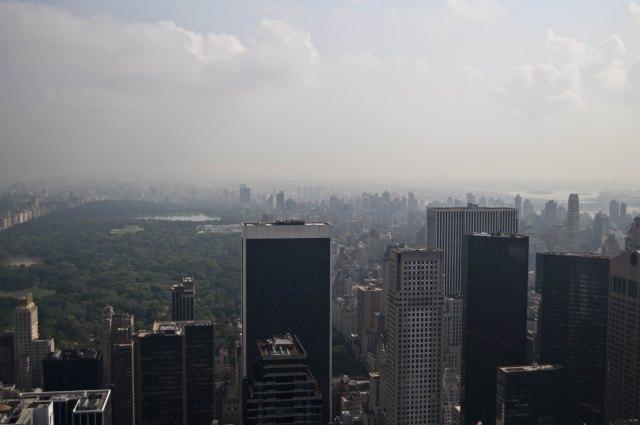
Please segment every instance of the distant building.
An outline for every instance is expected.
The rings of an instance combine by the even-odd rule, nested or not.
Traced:
[[[95,349],[86,349],[70,348],[60,351],[60,350],[50,353],[48,357],[43,360],[43,386],[45,391],[59,391],[90,390],[103,388],[102,371],[102,366],[99,354]]]
[[[565,250],[569,252],[578,252],[581,250],[580,241],[580,218],[579,199],[578,194],[574,193],[569,195],[568,204],[566,238],[566,246]]]
[[[614,223],[618,223],[620,216],[620,205],[618,201],[616,200],[611,200],[609,203],[609,216],[610,220]]]
[[[625,241],[625,250],[630,251],[636,250],[640,250],[640,216],[635,217],[631,226],[627,234]]]
[[[240,203],[246,205],[251,203],[251,193],[250,188],[243,184],[241,184],[239,190],[239,197]]]
[[[547,231],[553,228],[558,222],[558,207],[557,202],[553,200],[548,200],[545,204],[543,215],[545,228]]]
[[[514,199],[514,207],[518,212],[519,219],[521,216],[522,218],[522,205],[523,201],[521,196],[520,195],[518,193]]]
[[[381,311],[381,306],[382,288],[376,286],[372,284],[366,285],[359,285],[357,289],[357,332],[362,354],[365,358],[369,351],[375,351],[375,338],[377,333],[382,330],[377,329],[377,322],[375,314]]]
[[[152,332],[138,332],[135,338],[135,410],[137,424],[172,425],[204,425],[212,423],[214,416],[214,356],[215,358],[212,321],[191,321],[187,322],[156,322]]]
[[[192,277],[184,277],[181,283],[177,284],[171,286],[172,303],[172,307],[171,311],[172,315],[172,321],[184,321],[195,320],[195,284]]]
[[[386,382],[386,425],[418,424],[425,425],[442,424],[442,395],[443,349],[442,324],[444,308],[444,294],[442,256],[442,251],[434,248],[412,248],[396,247],[389,249],[386,268],[387,273],[385,286],[388,290],[387,311],[387,344],[385,353],[386,363],[384,378]]]
[[[255,342],[270,338],[286,330],[297,336],[308,356],[308,365],[323,397],[323,422],[329,422],[331,411],[330,369],[331,359],[331,331],[330,248],[331,226],[326,223],[305,223],[301,221],[282,221],[271,224],[245,223],[242,230],[242,306],[243,322],[242,337],[244,377],[253,380],[254,364],[262,359]]]
[[[38,307],[33,301],[32,294],[28,294],[19,298],[17,306],[14,313],[14,357],[16,373],[16,385],[18,389],[28,390],[42,387],[42,362],[54,349],[54,341],[51,339],[39,339],[38,323]]]
[[[614,234],[609,234],[603,243],[601,248],[602,254],[606,255],[607,257],[611,258],[615,257],[621,253],[620,245],[617,240]]]
[[[323,400],[317,383],[307,364],[307,354],[295,335],[287,334],[256,342],[260,358],[253,366],[252,378],[246,380],[244,386],[244,424],[249,425],[276,424],[298,424],[321,425],[326,423],[323,419]]]
[[[563,367],[563,376],[561,392],[561,424],[584,423],[588,425],[603,424],[603,414],[605,379],[605,370],[609,276],[609,258],[598,254],[568,254],[545,253],[537,255],[536,289],[541,295],[536,351],[539,363],[559,365]]]
[[[463,425],[480,423],[493,424],[496,419],[496,369],[501,366],[525,364],[527,359],[527,307],[528,255],[529,241],[527,236],[475,234],[466,236],[464,256],[465,262],[463,288],[463,340],[462,363],[462,414],[464,418]]]
[[[605,417],[606,423],[621,419],[640,418],[640,377],[638,368],[640,364],[640,337],[638,317],[640,317],[640,251],[627,251],[611,260],[609,287],[606,383]]]
[[[497,375],[497,388],[496,425],[552,425],[559,424],[560,402],[559,404],[562,373],[562,367],[553,365],[533,364],[535,365],[499,367]]]

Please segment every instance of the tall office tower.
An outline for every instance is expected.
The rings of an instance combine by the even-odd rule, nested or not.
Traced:
[[[14,343],[14,335],[13,331],[7,331],[0,333],[0,382],[6,385],[10,385],[15,383],[15,378],[16,370],[15,372]]]
[[[134,345],[132,337],[127,328],[119,328],[113,334],[111,349],[111,364],[112,380],[111,384],[113,404],[118,407],[113,412],[113,425],[133,425],[135,416],[134,403]]]
[[[620,217],[620,205],[618,201],[616,200],[611,200],[609,203],[609,216],[612,223],[617,223]]]
[[[241,184],[240,187],[239,191],[239,195],[240,203],[245,205],[250,204],[251,200],[251,197],[250,188],[243,184]]]
[[[545,229],[548,230],[552,228],[556,225],[558,221],[557,212],[558,207],[557,202],[553,200],[549,200],[549,201],[545,203],[544,215],[544,219]]]
[[[215,389],[213,325],[211,321],[190,321],[188,322],[155,322],[152,332],[140,332],[136,335],[134,352],[135,360],[135,411],[138,424],[170,425],[210,425],[214,418],[214,393]]]
[[[357,315],[356,317],[358,338],[362,355],[366,358],[366,353],[375,349],[375,339],[378,328],[375,314],[381,311],[381,303],[382,289],[373,284],[358,285],[356,292],[357,304]]]
[[[567,224],[566,235],[566,251],[571,252],[576,252],[580,251],[580,222],[579,199],[578,194],[573,193],[569,195],[568,204]]]
[[[184,321],[195,320],[195,284],[192,277],[184,277],[181,283],[177,284],[171,286],[172,304],[172,321]]]
[[[639,284],[640,280],[640,251],[627,251],[611,260],[609,288],[606,380],[605,403],[605,423],[610,423],[615,420],[636,418],[640,418],[640,376],[637,371],[640,364],[640,314]]]
[[[388,297],[387,304],[387,344],[385,353],[386,363],[386,425],[421,424],[440,424],[442,420],[441,402],[442,398],[443,328],[444,294],[442,256],[442,251],[434,248],[410,248],[397,247],[390,249],[386,261]]]
[[[634,219],[625,239],[625,250],[629,251],[630,250],[640,250],[640,216],[634,217]]]
[[[586,253],[577,254],[542,253],[537,255],[536,289],[541,295],[538,330],[537,352],[541,363],[559,365],[563,367],[563,384],[561,390],[562,403],[560,424],[602,424],[604,400],[609,268],[609,259],[604,255]]]
[[[457,296],[461,295],[463,260],[463,243],[465,235],[484,232],[489,233],[517,234],[518,212],[513,208],[484,208],[472,207],[470,208],[427,208],[427,239],[426,246],[443,250],[444,281],[445,293],[449,296]]]
[[[497,386],[496,425],[534,425],[543,424],[552,425],[558,423],[560,408],[559,400],[562,368],[556,365],[534,364],[534,365],[502,367],[498,367],[497,378]]]
[[[54,343],[53,339],[39,339],[38,326],[38,310],[37,306],[33,301],[32,294],[30,293],[25,296],[19,298],[17,306],[14,313],[14,354],[16,374],[16,386],[20,389],[42,388],[42,361],[47,357],[50,352],[54,351]]]
[[[522,203],[523,201],[521,196],[519,195],[521,194],[517,194],[514,199],[514,204],[513,202],[514,207],[518,212],[518,217],[521,218],[522,216]]]
[[[242,309],[243,320],[242,345],[244,378],[254,379],[252,365],[262,359],[254,342],[272,337],[286,330],[296,335],[308,354],[308,365],[317,382],[323,398],[323,422],[329,422],[331,413],[330,381],[331,377],[331,347],[330,308],[331,300],[330,277],[330,248],[331,226],[326,223],[307,223],[300,221],[282,221],[271,224],[245,223],[242,228]]]
[[[496,418],[496,371],[499,366],[526,364],[527,358],[527,303],[528,257],[529,240],[527,236],[475,234],[466,236],[464,256],[465,260],[463,292],[463,340],[462,363],[462,411],[464,424],[475,424],[479,422],[493,424]]]
[[[45,391],[49,391],[88,390],[104,388],[102,377],[102,366],[99,354],[95,349],[87,349],[69,348],[61,351],[59,350],[49,354],[47,358],[43,360],[43,386]]]
[[[277,213],[281,213],[284,211],[285,203],[285,196],[283,191],[279,191],[276,195],[276,200],[275,209]]]
[[[100,343],[102,355],[103,375],[103,383],[107,385],[112,383],[112,347],[114,335],[122,328],[127,332],[131,339],[134,332],[134,316],[127,313],[116,314],[112,306],[108,305],[103,310],[103,314],[101,322],[101,336]]]
[[[608,219],[607,215],[601,212],[599,212],[594,215],[593,226],[593,240],[594,246],[601,246],[604,236],[608,233]]]
[[[308,366],[307,354],[295,335],[287,334],[257,341],[256,347],[261,359],[253,365],[252,378],[244,382],[244,424],[249,425],[276,424],[298,424],[321,425],[328,423],[323,420],[323,400],[316,381]]]

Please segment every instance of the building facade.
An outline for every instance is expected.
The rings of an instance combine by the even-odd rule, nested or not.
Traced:
[[[172,321],[184,321],[195,320],[195,284],[192,277],[184,277],[181,283],[172,285],[171,289],[172,301],[172,307],[171,311],[172,315]]]
[[[527,236],[519,236],[475,234],[466,236],[464,254],[463,315],[462,386],[462,414],[464,418],[464,424],[475,424],[479,422],[490,424],[496,421],[496,369],[501,366],[525,364],[527,360],[527,308],[528,254],[529,242]]]
[[[46,391],[58,391],[91,390],[104,388],[102,376],[103,372],[100,355],[95,349],[86,349],[70,348],[63,350],[58,350],[49,354],[47,358],[43,360],[43,389]]]
[[[609,288],[606,382],[605,401],[605,418],[607,423],[622,419],[640,418],[640,301],[639,297],[640,271],[640,251],[627,251],[611,260]]]
[[[609,258],[598,254],[576,254],[542,253],[537,255],[536,289],[541,295],[536,352],[540,363],[559,365],[563,367],[560,424],[602,424],[604,419],[603,415],[605,380],[609,273]]]
[[[331,226],[326,223],[305,223],[301,221],[283,221],[270,224],[245,223],[242,228],[242,273],[243,369],[244,377],[252,381],[253,365],[262,359],[254,341],[263,340],[279,334],[284,330],[296,335],[308,355],[308,365],[317,382],[323,398],[323,422],[329,422],[331,413],[331,393],[330,389],[331,367],[331,327],[330,248]]]
[[[421,249],[397,247],[389,250],[386,261],[387,315],[387,344],[385,353],[386,361],[384,378],[386,382],[386,425],[423,425],[438,424],[442,422],[441,403],[442,399],[443,339],[444,288],[443,281],[442,251],[434,248]]]

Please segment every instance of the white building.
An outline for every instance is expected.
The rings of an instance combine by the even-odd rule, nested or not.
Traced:
[[[443,333],[444,294],[442,270],[442,251],[435,249],[421,249],[397,247],[390,250],[387,260],[387,275],[388,301],[386,361],[386,425],[425,425],[442,423],[441,397],[442,393]]]

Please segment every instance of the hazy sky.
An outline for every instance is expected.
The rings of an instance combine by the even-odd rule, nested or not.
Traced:
[[[568,181],[639,182],[640,169],[640,0],[512,1],[501,0],[387,1],[93,0],[71,0],[37,3],[0,1],[0,181],[59,175],[115,175],[218,180],[389,181],[420,186],[437,179],[477,181]]]

